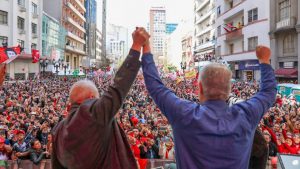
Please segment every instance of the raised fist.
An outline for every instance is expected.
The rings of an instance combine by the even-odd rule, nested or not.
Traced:
[[[270,48],[269,48],[265,46],[257,46],[256,49],[256,54],[258,59],[260,63],[270,64],[270,59],[271,53]]]

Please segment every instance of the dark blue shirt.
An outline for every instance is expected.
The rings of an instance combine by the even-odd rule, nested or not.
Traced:
[[[178,98],[172,91],[165,87],[160,78],[154,62],[152,54],[144,54],[142,61],[142,66],[146,85],[150,95],[171,124],[173,131],[175,143],[176,159],[178,169],[246,169],[248,168],[251,151],[255,130],[264,113],[272,106],[275,101],[276,89],[276,82],[273,69],[269,64],[260,64],[261,74],[261,78],[260,91],[249,100],[236,104],[230,107],[222,100],[210,100],[201,104]]]

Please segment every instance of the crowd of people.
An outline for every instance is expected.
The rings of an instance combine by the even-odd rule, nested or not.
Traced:
[[[77,78],[67,78],[50,77],[24,81],[5,82],[0,92],[0,160],[21,160],[28,159],[32,160],[34,164],[38,164],[42,159],[51,159],[52,143],[52,138],[50,132],[57,123],[67,116],[70,106],[68,99],[70,86],[79,79]],[[129,142],[133,153],[136,159],[164,159],[175,160],[175,155],[174,142],[171,128],[166,118],[161,113],[147,92],[142,75],[140,72],[125,101],[115,118],[126,133]],[[274,157],[277,153],[300,154],[300,105],[292,98],[291,100],[278,94],[276,103],[265,115],[259,126],[259,128],[263,133],[269,145],[269,156]],[[194,101],[198,101],[198,96],[196,93],[198,85],[195,85],[195,79],[186,79],[180,82],[177,82],[170,78],[161,70],[162,79],[168,88],[172,89],[179,97]],[[232,87],[232,96],[245,100],[248,99],[259,90],[258,83],[235,82]],[[101,93],[105,91],[111,82],[112,76],[105,74],[103,76],[92,78]]]

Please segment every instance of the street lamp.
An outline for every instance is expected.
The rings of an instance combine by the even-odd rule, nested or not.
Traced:
[[[66,76],[66,71],[69,66],[69,63],[62,63],[62,67],[64,68],[64,73]]]
[[[180,63],[181,67],[182,71],[183,69],[183,74],[185,72],[186,66],[186,62],[182,62]]]
[[[46,57],[46,59],[40,59],[39,61],[40,65],[43,69],[43,73],[45,77],[45,69],[48,65],[49,61]]]
[[[55,59],[53,59],[52,64],[53,62],[53,66],[54,66],[56,70],[56,74],[60,73],[59,72],[58,67],[59,69],[63,61],[63,59],[58,59],[56,62]]]

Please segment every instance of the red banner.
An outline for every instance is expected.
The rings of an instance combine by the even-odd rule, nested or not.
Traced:
[[[32,63],[37,63],[38,62],[40,57],[39,50],[32,49]]]
[[[11,48],[4,47],[0,47],[0,63],[9,63],[16,58],[17,58],[17,57],[22,51],[24,49],[19,46],[15,47],[11,47]]]

